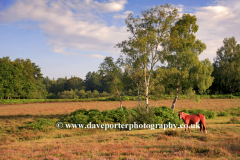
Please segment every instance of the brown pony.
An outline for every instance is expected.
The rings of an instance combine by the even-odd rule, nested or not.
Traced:
[[[180,120],[183,119],[186,126],[185,130],[185,134],[188,126],[189,130],[190,134],[191,133],[190,129],[190,125],[193,124],[197,125],[196,124],[196,123],[199,124],[200,124],[200,133],[202,129],[202,124],[203,126],[203,130],[206,134],[207,133],[206,126],[206,120],[204,115],[202,114],[190,115],[185,113],[181,111],[180,110],[179,115]]]

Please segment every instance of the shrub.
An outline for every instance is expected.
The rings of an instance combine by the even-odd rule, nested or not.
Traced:
[[[223,111],[220,111],[218,114],[218,116],[228,116],[228,113]]]
[[[183,123],[183,121],[179,119],[178,113],[177,112],[173,112],[171,108],[165,106],[161,107],[149,107],[149,111],[147,112],[145,107],[138,106],[132,109],[126,109],[126,107],[110,110],[102,111],[102,112],[96,109],[93,109],[88,111],[84,109],[77,110],[73,112],[68,116],[63,118],[62,121],[65,122],[84,124],[88,124],[89,122],[99,124],[108,122],[109,123],[133,124],[134,122],[138,124],[169,124],[167,123],[175,124],[178,126]],[[195,109],[196,110],[186,110],[185,108],[184,112],[191,114],[196,114],[200,113],[204,114],[207,118],[211,118],[215,117],[215,112],[211,111]]]
[[[78,113],[80,114],[76,114],[68,116],[65,118],[64,117],[64,121],[76,124],[85,124],[85,126],[88,122],[89,118],[89,116],[82,114],[84,113]]]
[[[100,97],[99,96],[99,92],[96,90],[94,90],[92,94],[94,98]]]
[[[127,110],[124,106],[122,110],[121,108],[111,110],[108,112],[106,116],[110,119],[112,119],[114,123],[126,123],[128,114],[128,111]]]
[[[89,110],[88,113],[88,118],[89,116],[88,122],[94,123],[97,124],[101,124],[104,120],[103,121],[103,116],[99,110],[97,109],[91,109],[93,110]]]
[[[81,89],[83,90],[78,91],[77,94],[79,97],[80,98],[85,98],[86,94],[85,90]]]
[[[123,96],[121,97],[123,101],[129,101],[129,96]]]
[[[237,92],[232,95],[234,96],[240,96],[240,92]]]
[[[77,90],[73,90],[71,89],[70,91],[66,91],[66,90],[60,93],[59,94],[59,98],[62,99],[78,99],[79,97],[77,95]]]
[[[216,117],[216,112],[212,111],[210,111],[203,109],[192,109],[188,110],[185,110],[187,114],[188,113],[192,115],[199,114],[203,114],[206,118],[207,119],[211,119]]]
[[[85,109],[80,109],[78,110],[77,110],[71,113],[70,115],[82,114],[87,115],[88,113],[89,112]]]
[[[55,127],[56,122],[53,120],[46,119],[40,118],[42,119],[38,119],[37,122],[35,122],[31,123],[24,127],[22,128],[25,128],[33,130],[37,130],[45,132],[49,132],[49,131],[54,129]]]
[[[179,126],[182,122],[183,121],[179,120],[178,113],[174,113],[172,109],[168,107],[164,106],[162,107],[155,107],[154,110],[154,114],[157,116],[161,117],[162,120],[164,124],[168,124],[170,122],[171,124],[175,124]]]
[[[53,93],[49,93],[47,96],[48,99],[58,99],[59,98],[58,95],[57,95]]]
[[[149,111],[147,112],[145,107],[141,106],[137,106],[136,108],[132,109],[134,111],[129,112],[134,115],[130,115],[133,119],[127,123],[132,123],[136,122],[138,124],[145,124],[143,123],[149,124],[153,122],[153,119],[154,111],[153,107],[149,107]]]

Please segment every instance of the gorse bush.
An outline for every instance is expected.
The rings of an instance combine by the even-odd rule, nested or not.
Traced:
[[[73,112],[68,116],[62,118],[61,121],[70,123],[85,124],[85,125],[89,123],[89,122],[98,124],[107,123],[114,123],[129,124],[133,124],[134,122],[138,124],[157,124],[170,123],[179,125],[183,122],[178,119],[178,114],[173,112],[171,108],[165,107],[149,107],[149,111],[147,112],[145,107],[139,107],[139,106],[132,109],[126,109],[125,107],[111,110],[102,111],[102,112],[96,109],[90,110],[88,111],[84,109],[81,109]]]
[[[211,119],[216,117],[217,113],[213,111],[209,111],[204,109],[192,109],[188,110],[184,109],[182,111],[185,113],[192,115],[199,114],[203,114],[206,118],[207,119]]]
[[[218,116],[228,116],[228,113],[223,111],[220,111],[218,114]]]
[[[137,108],[131,109],[129,111],[128,123],[132,123],[136,122],[138,124],[145,124],[143,123],[149,124],[153,123],[154,108],[153,107],[149,107],[149,111],[147,112],[145,107],[139,106],[135,107]]]
[[[179,119],[178,113],[176,112],[174,113],[172,109],[168,107],[164,106],[162,107],[156,107],[154,108],[154,112],[155,116],[161,117],[162,123],[166,124],[170,122],[170,123],[179,125],[180,124],[183,122],[180,120]]]
[[[56,122],[53,120],[52,120],[41,118],[42,119],[38,119],[37,122],[34,122],[29,124],[22,128],[25,128],[33,130],[38,130],[44,132],[48,132],[55,129]]]

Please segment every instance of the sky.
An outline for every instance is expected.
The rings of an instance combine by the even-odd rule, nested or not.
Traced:
[[[75,76],[85,79],[86,74],[90,71],[97,71],[99,66],[103,61],[106,56],[111,56],[116,60],[121,54],[120,50],[114,47],[118,43],[128,39],[130,35],[127,31],[124,21],[128,14],[132,12],[134,16],[140,15],[141,11],[159,5],[170,4],[178,9],[180,14],[185,13],[189,13],[196,16],[199,29],[195,37],[205,43],[207,47],[198,58],[201,60],[208,58],[212,63],[216,55],[217,49],[223,46],[223,39],[234,36],[239,45],[240,41],[240,0],[203,0],[199,1],[187,0],[100,0],[0,0],[0,58],[8,56],[11,60],[15,60],[16,58],[29,59],[40,67],[44,77],[48,76],[50,79],[54,79]]]

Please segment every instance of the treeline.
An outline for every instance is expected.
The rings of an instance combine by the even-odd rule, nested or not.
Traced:
[[[16,60],[12,61],[7,57],[2,57],[4,58],[0,58],[0,99],[6,99],[19,98],[23,99],[41,98],[45,98],[48,94],[46,90],[45,86],[43,83],[43,79],[42,75],[41,70],[35,63],[32,63],[30,59],[25,59],[27,60],[17,58]]]
[[[57,80],[53,79],[52,80],[47,77],[43,79],[43,83],[44,83],[49,94],[48,94],[47,98],[52,99],[69,99],[88,98],[92,98],[105,97],[114,96],[115,94],[115,89],[112,85],[110,81],[108,79],[109,75],[104,75],[98,71],[97,72],[93,71],[94,72],[88,72],[86,76],[85,80],[75,76],[68,79],[66,78],[68,77],[62,78],[58,78]],[[121,89],[123,95],[130,95],[128,96],[136,95],[136,93],[134,93],[134,88],[131,84],[131,82],[128,78],[128,77],[123,74],[121,78],[122,78],[122,80],[126,82]]]
[[[43,98],[54,99],[73,99],[106,97],[117,96],[116,89],[110,74],[104,73],[101,69],[101,65],[103,65],[107,58],[99,65],[99,71],[87,72],[85,80],[75,76],[68,79],[68,77],[55,79],[43,78],[40,67],[34,63],[29,59],[24,60],[19,58],[11,61],[9,57],[4,57],[0,59],[0,99],[11,99],[15,98],[26,99],[39,99]],[[204,92],[200,93],[197,84],[193,85],[193,88],[196,92],[196,94],[232,94],[239,96],[240,88],[240,45],[236,42],[234,37],[229,38],[225,38],[223,42],[225,44],[217,50],[217,55],[212,65],[214,69],[211,75],[214,79],[211,87]],[[164,94],[173,95],[175,91],[175,86],[171,85],[171,77],[172,79],[174,74],[166,67],[160,67],[153,71],[153,85],[150,86],[152,90],[151,95],[158,95],[157,91],[160,91]],[[119,67],[117,71],[117,83],[118,89],[122,96],[124,95],[129,96],[137,96],[138,90],[128,70],[123,70]],[[158,74],[162,74],[161,85],[158,85]],[[139,92],[143,93],[143,86],[139,86]],[[187,94],[187,91],[183,90],[181,94]]]

